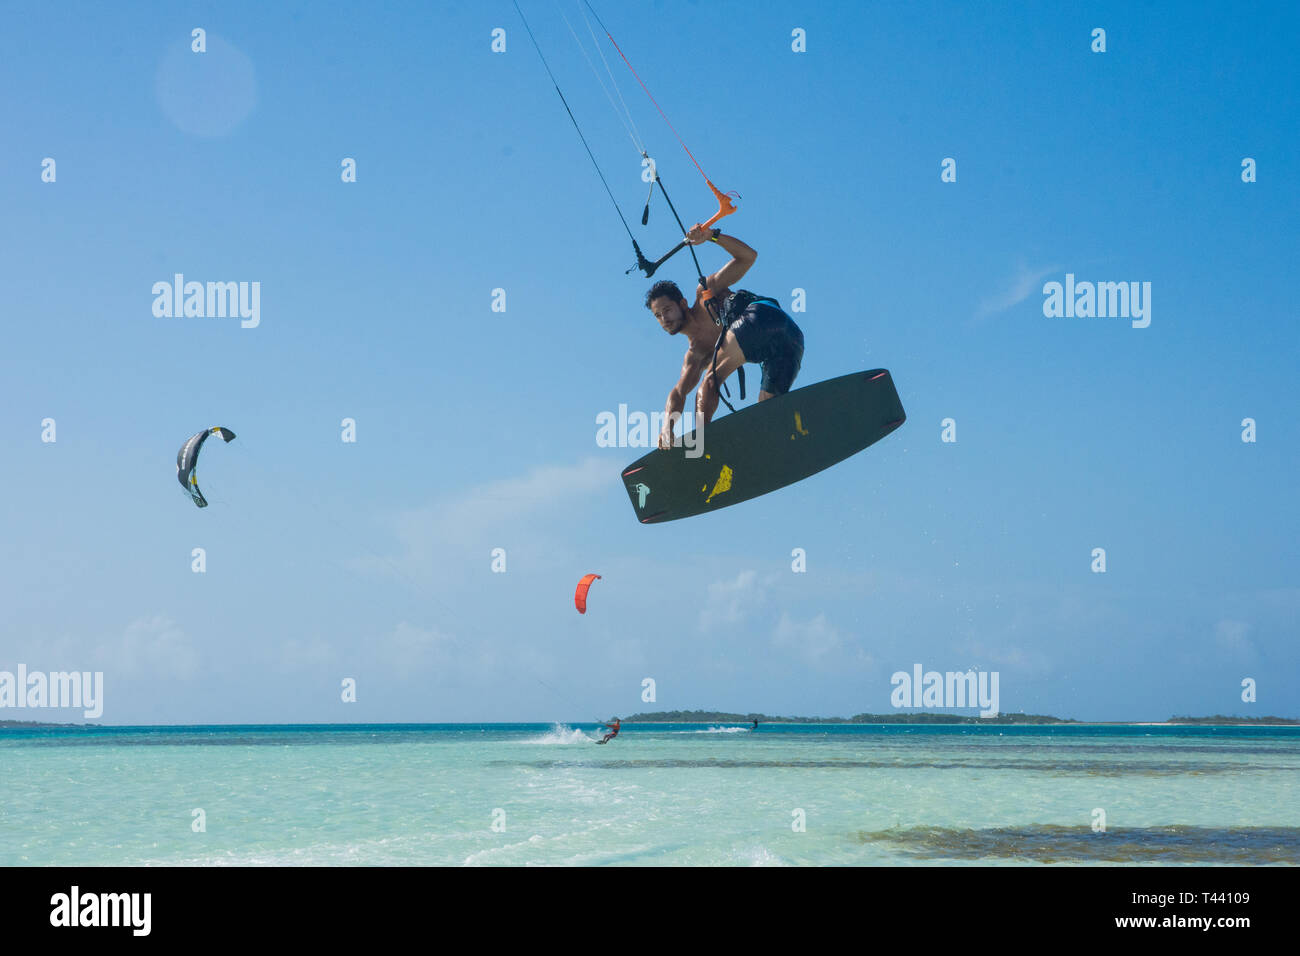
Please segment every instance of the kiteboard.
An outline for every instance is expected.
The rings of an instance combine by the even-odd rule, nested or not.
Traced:
[[[660,523],[713,511],[763,495],[809,477],[865,449],[901,426],[906,417],[889,371],[879,368],[837,377],[759,402],[709,423],[697,448],[694,431],[680,446],[652,451],[622,470],[622,478],[640,523]]]

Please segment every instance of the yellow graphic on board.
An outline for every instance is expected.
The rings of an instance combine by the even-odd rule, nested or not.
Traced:
[[[733,470],[728,466],[724,465],[716,482],[712,491],[706,499],[706,503],[710,502],[714,496],[731,489]]]
[[[795,426],[799,435],[808,435],[809,431],[804,428],[801,419],[800,413],[796,411],[794,414]],[[793,434],[790,436],[793,441],[797,436]]]

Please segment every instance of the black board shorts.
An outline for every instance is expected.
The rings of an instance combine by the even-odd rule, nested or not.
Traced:
[[[760,364],[762,369],[761,390],[773,395],[783,394],[789,391],[799,371],[804,350],[804,340],[802,332],[789,316],[779,308],[762,302],[754,302],[737,318],[731,321],[729,329],[734,335],[746,361]]]

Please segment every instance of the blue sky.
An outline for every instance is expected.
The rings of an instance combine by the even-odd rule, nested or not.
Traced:
[[[167,4],[0,6],[0,201],[1,445],[6,493],[0,497],[0,670],[103,670],[106,723],[586,720],[659,708],[832,715],[887,711],[895,670],[997,670],[1002,708],[1104,721],[1218,713],[1300,715],[1295,299],[1297,103],[1294,6],[1185,5],[1177,17],[1134,5],[601,3],[597,10],[715,183],[744,197],[724,227],[761,253],[744,286],[785,301],[805,289],[803,385],[863,368],[890,368],[910,420],[877,446],[799,485],[707,517],[639,527],[617,475],[645,450],[596,446],[597,414],[662,408],[683,352],[645,312],[628,242],[512,5]],[[522,5],[624,211],[636,217],[644,197],[637,155],[557,11],[583,29],[577,6]],[[260,282],[261,322],[154,316],[152,286],[178,272],[193,280]],[[1078,280],[1151,282],[1151,323],[1043,316],[1043,283]],[[683,217],[706,219],[714,203],[672,135],[624,68],[616,78]],[[195,430],[221,423],[240,437],[205,449],[198,472],[213,507],[198,511],[175,484],[174,453]],[[653,256],[678,238],[661,204],[638,235]],[[587,571],[602,573],[580,617],[571,591]],[[82,719],[77,711],[13,712],[0,717]],[[679,257],[663,274],[689,287],[690,261]],[[193,28],[207,30],[208,53],[189,52]],[[207,549],[207,573],[189,571],[193,547]],[[357,679],[357,703],[339,702],[344,677]],[[341,419],[357,420],[357,442],[340,442]],[[807,30],[807,53],[790,51],[792,29]],[[357,160],[358,182],[339,181],[346,157]],[[1258,681],[1258,702],[1241,702],[1244,678]],[[1242,443],[1242,419],[1257,420],[1258,441]],[[1107,549],[1106,574],[1089,570],[1096,547]],[[791,571],[792,549],[806,550],[807,573]],[[725,261],[712,245],[700,251],[710,271]],[[1256,160],[1258,182],[1242,182],[1243,158]],[[1090,51],[1095,27],[1106,29],[1107,52]],[[957,443],[940,441],[945,418],[956,420]],[[507,573],[491,572],[496,547],[506,549]],[[40,181],[45,158],[56,160],[57,182]],[[57,442],[40,441],[45,418],[57,422]],[[506,53],[491,51],[493,29],[506,30]],[[958,181],[939,181],[950,156]]]

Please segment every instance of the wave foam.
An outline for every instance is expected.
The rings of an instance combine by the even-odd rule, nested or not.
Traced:
[[[558,722],[553,724],[551,730],[542,736],[528,739],[525,743],[540,745],[569,745],[595,743],[594,739],[581,730],[572,728]]]

